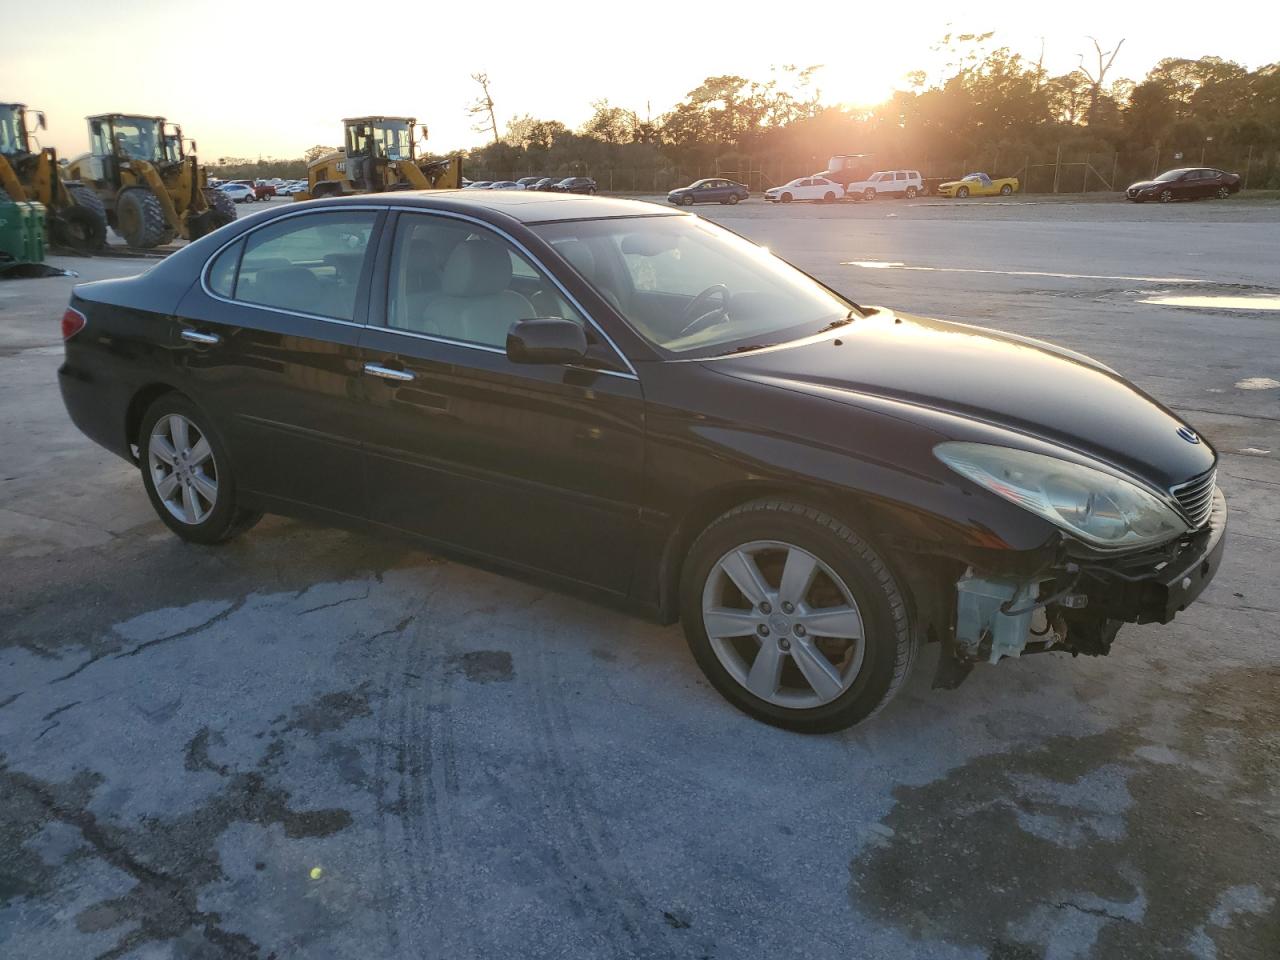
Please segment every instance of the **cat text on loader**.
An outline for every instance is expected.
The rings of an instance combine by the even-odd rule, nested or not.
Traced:
[[[308,165],[308,191],[293,194],[295,201],[331,196],[400,190],[433,189],[456,189],[462,186],[461,159],[456,157],[437,160],[418,160],[415,149],[413,118],[376,116],[344,119],[345,145],[341,150],[316,158]],[[420,126],[421,137],[426,140],[426,126]]]
[[[169,242],[176,237],[194,241],[236,218],[235,204],[222,191],[207,186],[207,176],[194,154],[195,144],[191,140],[192,155],[185,154],[181,128],[160,117],[119,114],[107,114],[88,118],[91,151],[71,161],[63,176],[89,187],[103,204],[108,222],[131,248],[149,249]]]
[[[0,199],[6,194],[15,202],[36,201],[45,207],[49,238],[54,244],[67,246],[82,252],[91,253],[101,249],[105,243],[107,226],[106,213],[96,194],[82,185],[64,183],[60,176],[56,150],[34,144],[34,131],[27,127],[28,119],[33,118],[37,129],[44,129],[46,124],[44,114],[19,103],[0,103]]]

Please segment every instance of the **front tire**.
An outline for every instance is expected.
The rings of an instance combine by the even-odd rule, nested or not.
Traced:
[[[143,416],[138,437],[142,477],[149,499],[161,520],[179,537],[190,542],[205,544],[221,543],[250,528],[261,518],[261,514],[244,510],[237,505],[234,473],[229,454],[205,414],[182,394],[170,393],[155,400]]]
[[[1229,198],[1230,194],[1230,190],[1225,186],[1220,186],[1216,193],[1217,198],[1224,200]]]
[[[684,206],[693,206],[695,202],[694,197],[690,195],[686,195],[682,202]]]
[[[224,191],[211,187],[205,187],[202,191],[206,201],[213,213],[212,221],[215,229],[235,221],[237,217],[237,212],[234,202]]]
[[[866,188],[863,192],[863,199],[868,202],[873,201],[876,197],[877,193],[874,188]]]
[[[968,187],[959,187],[956,192],[956,197],[961,199],[968,198],[970,193]]]
[[[1169,189],[1163,189],[1159,195],[1160,202],[1165,203],[1170,203],[1174,199],[1172,191]]]
[[[686,561],[681,585],[681,613],[686,636],[695,660],[716,689],[740,710],[764,722],[798,732],[815,733],[840,730],[868,718],[884,706],[905,681],[917,652],[903,594],[882,558],[846,524],[815,508],[787,501],[769,500],[748,503],[724,514],[697,538]]]
[[[130,187],[121,191],[116,200],[116,230],[130,247],[140,249],[150,249],[172,240],[172,233],[160,201],[150,189],[145,187]]]
[[[788,193],[783,193],[780,198],[782,203],[788,203],[792,202],[793,198],[792,194]]]

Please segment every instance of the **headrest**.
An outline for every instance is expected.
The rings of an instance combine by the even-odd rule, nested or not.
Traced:
[[[441,289],[445,295],[470,297],[492,295],[508,288],[512,277],[512,267],[510,255],[504,247],[490,240],[479,238],[472,238],[456,247],[450,255],[445,266]]]
[[[567,240],[555,244],[555,249],[563,257],[585,278],[590,279],[595,275],[595,258],[589,246],[581,240]]]

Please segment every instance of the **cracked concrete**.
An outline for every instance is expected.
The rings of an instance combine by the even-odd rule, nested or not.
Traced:
[[[855,257],[974,268],[987,260],[1066,274],[1170,275],[1265,287],[1280,259],[1280,208],[1232,204],[1134,211],[1130,206],[955,208],[889,203],[837,209],[741,207],[710,212],[861,299],[1037,335],[1098,356],[1183,411],[1224,453],[1222,480],[1233,509],[1228,558],[1215,584],[1171,627],[1126,627],[1109,659],[1038,657],[979,672],[952,694],[929,690],[932,649],[903,693],[876,721],[839,736],[801,738],[756,724],[729,709],[696,672],[677,628],[658,628],[595,605],[429,556],[402,544],[270,517],[244,538],[215,550],[181,545],[155,520],[133,469],[85,441],[67,421],[56,395],[57,322],[69,280],[19,281],[0,305],[0,894],[0,955],[26,958],[209,958],[780,957],[939,960],[1271,959],[1280,954],[1280,594],[1273,557],[1280,534],[1280,456],[1280,439],[1274,392],[1236,389],[1238,380],[1280,376],[1274,319],[1165,310],[1099,281],[842,268]],[[102,276],[139,268],[130,261],[75,261]]]

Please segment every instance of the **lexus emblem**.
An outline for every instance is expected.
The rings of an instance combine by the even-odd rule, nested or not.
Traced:
[[[1179,427],[1177,430],[1178,435],[1189,443],[1196,444],[1200,443],[1200,439],[1194,430],[1185,425]]]

